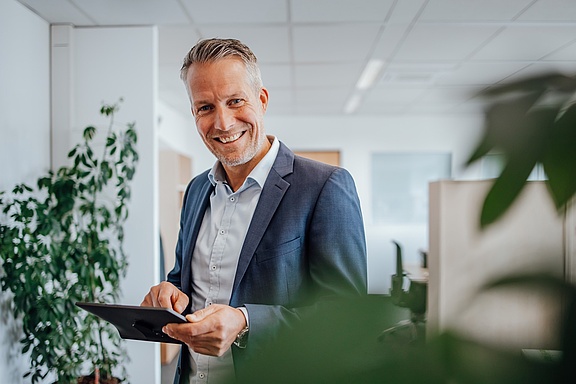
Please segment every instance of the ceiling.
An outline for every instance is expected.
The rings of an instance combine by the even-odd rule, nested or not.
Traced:
[[[50,23],[71,23],[77,26],[106,26],[157,25],[159,33],[159,97],[166,103],[187,113],[190,104],[178,75],[182,59],[192,45],[203,37],[235,37],[248,44],[259,58],[264,83],[270,94],[269,115],[363,115],[461,113],[476,112],[479,105],[473,94],[494,84],[549,70],[557,70],[570,74],[576,70],[576,0],[234,0],[18,0]],[[373,84],[364,90],[355,85],[370,60],[380,60],[382,64]]]

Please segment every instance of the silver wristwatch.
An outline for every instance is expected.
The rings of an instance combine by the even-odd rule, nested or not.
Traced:
[[[249,329],[249,327],[247,326],[241,330],[238,334],[233,344],[242,349],[246,348]]]

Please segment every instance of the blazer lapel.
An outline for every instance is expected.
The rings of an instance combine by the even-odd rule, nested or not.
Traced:
[[[291,184],[282,178],[291,173],[293,169],[294,154],[282,143],[280,143],[280,148],[276,159],[267,178],[253,216],[240,254],[232,293],[232,298],[243,277],[253,256],[255,251],[267,228],[273,215],[290,185]]]

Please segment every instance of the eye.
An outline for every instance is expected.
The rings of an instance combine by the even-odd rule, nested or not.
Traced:
[[[205,113],[211,110],[212,108],[212,106],[210,105],[203,105],[197,108],[197,113],[200,114]]]
[[[237,105],[242,103],[243,101],[243,99],[237,98],[238,99],[234,99],[230,100],[229,104],[232,105]]]

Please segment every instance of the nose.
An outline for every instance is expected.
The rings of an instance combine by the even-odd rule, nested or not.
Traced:
[[[234,123],[234,117],[233,112],[226,108],[216,108],[215,119],[214,124],[214,128],[222,131],[226,131],[231,129]]]

